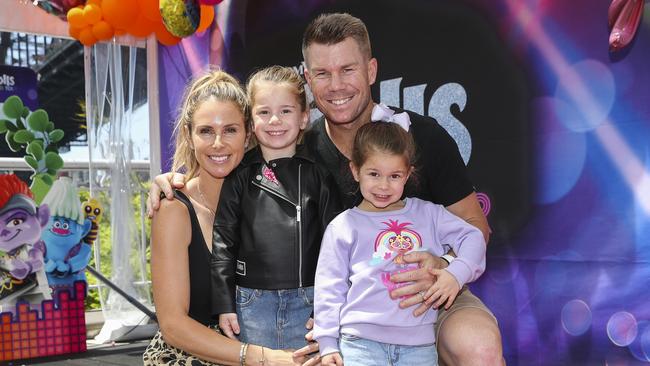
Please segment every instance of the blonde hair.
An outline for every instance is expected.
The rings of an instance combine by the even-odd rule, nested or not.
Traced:
[[[200,167],[191,146],[191,136],[193,116],[200,104],[210,98],[214,98],[218,101],[234,103],[239,109],[244,117],[245,130],[248,136],[249,131],[250,107],[247,95],[236,78],[221,70],[211,70],[198,77],[186,88],[178,119],[176,120],[173,133],[175,137],[175,152],[173,157],[172,172],[184,172],[186,181],[196,176]]]
[[[246,89],[250,105],[252,110],[255,103],[255,98],[260,82],[269,82],[277,84],[283,83],[288,85],[299,103],[302,112],[307,111],[307,99],[305,89],[305,81],[295,70],[289,67],[274,65],[257,71],[248,78]],[[250,146],[256,146],[258,142],[253,134],[250,140]],[[299,143],[302,141],[303,131],[300,131],[297,141]],[[251,118],[250,123],[252,127],[253,122]]]
[[[295,70],[289,67],[275,65],[259,70],[250,76],[247,82],[247,93],[251,106],[253,106],[255,102],[255,95],[257,91],[258,83],[263,81],[277,83],[285,83],[290,86],[298,101],[303,112],[307,109],[307,101],[305,89],[305,81]]]

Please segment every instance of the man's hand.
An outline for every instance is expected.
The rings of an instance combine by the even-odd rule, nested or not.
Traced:
[[[150,219],[153,217],[153,213],[160,207],[160,193],[164,192],[166,198],[171,200],[174,196],[173,189],[179,189],[184,187],[184,183],[185,175],[178,173],[169,172],[163,174],[157,175],[152,182],[146,202],[147,213]]]
[[[232,339],[237,339],[235,335],[240,333],[240,328],[238,322],[236,313],[225,313],[219,315],[219,327],[224,334],[228,337]]]
[[[390,292],[391,298],[395,299],[404,296],[408,297],[400,302],[400,308],[406,308],[420,304],[413,312],[414,316],[419,316],[423,314],[430,308],[432,304],[424,302],[425,294],[433,285],[436,280],[436,276],[430,270],[445,268],[448,263],[442,259],[424,251],[414,252],[406,254],[403,258],[406,263],[418,263],[419,269],[392,275],[390,280],[396,283],[405,282],[411,283]]]

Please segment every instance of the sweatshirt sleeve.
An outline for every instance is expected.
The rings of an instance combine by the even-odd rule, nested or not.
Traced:
[[[315,315],[314,338],[319,344],[321,356],[339,351],[338,344],[340,325],[340,311],[346,300],[348,290],[349,260],[351,243],[341,235],[337,235],[338,227],[330,223],[324,234],[315,277],[315,296],[314,311]],[[351,234],[347,232],[346,236]]]
[[[486,246],[484,238],[480,230],[449,212],[443,206],[437,205],[433,205],[438,213],[433,215],[436,219],[436,226],[438,238],[443,245],[448,245],[453,249],[457,256],[449,265],[446,270],[452,274],[458,282],[460,287],[479,278],[485,269],[486,257]]]

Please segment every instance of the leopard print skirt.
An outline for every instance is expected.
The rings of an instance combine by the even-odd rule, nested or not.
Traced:
[[[164,365],[167,366],[217,366],[219,365],[202,360],[182,350],[167,344],[164,340],[160,331],[158,331],[146,349],[143,355],[143,362],[144,366]]]

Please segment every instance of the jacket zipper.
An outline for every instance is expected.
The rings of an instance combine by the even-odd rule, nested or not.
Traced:
[[[298,231],[299,261],[299,287],[301,288],[303,287],[302,270],[302,233],[301,210],[302,212],[301,205],[302,201],[301,188],[301,163],[298,166],[298,205],[296,206],[297,214]]]
[[[301,217],[301,190],[300,186],[301,182],[301,165],[299,165],[298,170],[299,175],[298,178],[298,193],[299,201],[297,205],[293,202],[287,198],[273,191],[254,181],[251,181],[252,184],[269,193],[289,203],[295,207],[296,211],[296,219],[298,226],[298,235],[299,257],[299,287],[302,287],[302,240]]]

